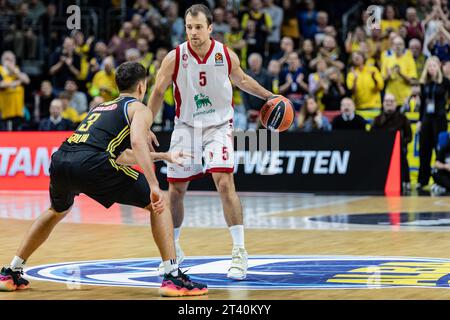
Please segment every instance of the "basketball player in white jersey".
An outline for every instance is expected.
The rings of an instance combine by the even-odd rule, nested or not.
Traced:
[[[244,91],[266,100],[274,95],[241,70],[238,56],[224,45],[210,38],[212,30],[212,15],[209,9],[203,5],[197,4],[190,7],[185,14],[185,25],[188,41],[179,45],[165,57],[157,74],[155,86],[147,103],[155,115],[161,107],[165,90],[173,82],[176,107],[175,127],[171,139],[170,151],[180,150],[195,156],[191,164],[184,164],[184,169],[168,164],[169,199],[173,219],[178,262],[182,263],[184,256],[179,244],[180,231],[184,215],[183,200],[190,181],[210,172],[221,198],[226,222],[229,228],[233,242],[232,261],[228,273],[228,278],[242,280],[246,278],[247,270],[247,253],[244,246],[244,232],[242,207],[235,189],[233,174],[234,169],[233,118],[232,86],[230,81]]]

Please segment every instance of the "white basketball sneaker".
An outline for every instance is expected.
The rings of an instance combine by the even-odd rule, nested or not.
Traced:
[[[185,257],[184,253],[180,246],[179,241],[175,241],[175,245],[177,261],[178,265],[180,266],[183,261],[184,261]],[[161,262],[158,268],[158,271],[159,275],[163,276],[165,272],[164,266],[163,262]]]
[[[228,271],[227,277],[234,280],[243,280],[246,278],[248,265],[248,255],[244,247],[234,247],[232,251],[232,260],[231,265]]]

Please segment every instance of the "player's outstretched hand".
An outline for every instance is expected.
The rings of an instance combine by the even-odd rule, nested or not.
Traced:
[[[178,165],[182,167],[184,166],[183,163],[184,163],[186,159],[193,158],[193,156],[192,154],[181,151],[176,151],[174,152],[167,152],[167,158],[166,160],[171,163]]]
[[[151,203],[152,209],[155,214],[159,214],[163,213],[165,207],[165,203],[162,191],[159,187],[154,186],[152,187],[151,188]]]
[[[155,152],[155,150],[153,144],[155,144],[158,148],[159,146],[159,142],[155,134],[150,130],[148,132],[147,139],[147,143],[151,152]]]

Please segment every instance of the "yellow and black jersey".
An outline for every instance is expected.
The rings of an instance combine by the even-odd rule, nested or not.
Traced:
[[[138,99],[131,97],[119,97],[118,99],[103,103],[92,109],[70,137],[61,145],[62,150],[70,151],[94,149],[108,152],[111,158],[117,158],[126,148],[131,148],[130,133],[130,122],[128,118],[128,105]]]

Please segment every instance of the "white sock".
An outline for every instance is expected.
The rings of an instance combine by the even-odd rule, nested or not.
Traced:
[[[177,227],[179,228],[174,228],[174,239],[175,241],[179,241],[181,231],[181,227]]]
[[[233,247],[239,247],[244,248],[244,226],[242,225],[236,225],[229,227],[229,228],[233,241]]]
[[[171,259],[169,260],[163,261],[164,266],[165,274],[171,274],[176,277],[177,275],[178,277],[178,264],[176,261],[176,259]]]
[[[25,265],[26,261],[17,256],[15,256],[11,262],[10,267],[13,271],[22,271]]]

